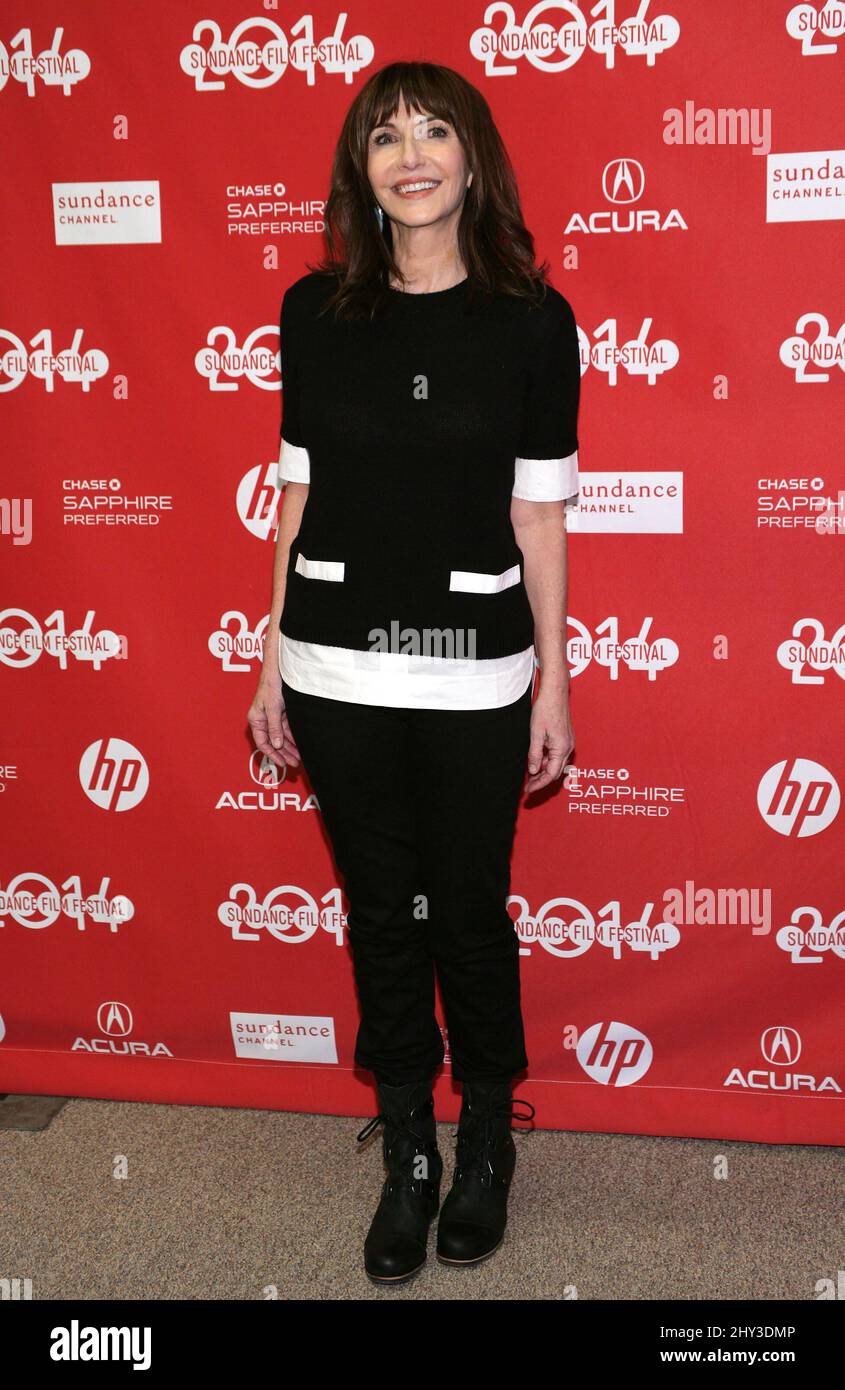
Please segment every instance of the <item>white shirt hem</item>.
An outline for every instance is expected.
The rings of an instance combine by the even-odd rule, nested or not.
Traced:
[[[534,646],[504,657],[479,660],[448,658],[362,650],[295,640],[280,632],[278,665],[283,681],[300,692],[348,702],[408,708],[453,709],[501,708],[518,700],[532,681],[536,665]]]

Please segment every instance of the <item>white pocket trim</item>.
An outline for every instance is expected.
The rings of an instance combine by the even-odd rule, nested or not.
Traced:
[[[520,582],[520,566],[517,564],[500,574],[495,574],[461,571],[450,571],[450,591],[456,591],[478,593],[493,593],[500,592]]]
[[[344,581],[344,574],[345,566],[344,562],[321,561],[307,560],[303,554],[298,553],[295,568],[296,572],[310,579],[316,579],[340,582]]]

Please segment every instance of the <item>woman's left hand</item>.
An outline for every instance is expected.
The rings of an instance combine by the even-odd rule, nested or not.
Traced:
[[[574,746],[574,735],[570,719],[568,691],[548,689],[544,692],[541,679],[541,687],[532,707],[530,726],[530,742],[528,758],[528,775],[525,786],[526,794],[530,794],[550,784],[562,775]]]

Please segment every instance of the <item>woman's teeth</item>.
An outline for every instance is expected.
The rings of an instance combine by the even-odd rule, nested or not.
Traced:
[[[395,186],[394,191],[401,194],[405,194],[434,188],[438,186],[438,181],[422,181],[412,184],[406,184],[399,186]]]

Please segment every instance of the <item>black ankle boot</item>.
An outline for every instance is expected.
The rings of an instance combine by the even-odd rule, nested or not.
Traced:
[[[362,1143],[380,1122],[384,1125],[383,1152],[388,1174],[364,1247],[365,1270],[372,1281],[380,1283],[395,1283],[410,1278],[426,1261],[429,1224],[438,1211],[443,1163],[437,1145],[431,1079],[398,1086],[378,1084],[379,1112],[357,1136]]]
[[[444,1263],[465,1265],[475,1263],[491,1255],[501,1243],[506,1226],[508,1193],[516,1163],[516,1149],[511,1135],[512,1119],[532,1119],[536,1111],[527,1101],[511,1099],[511,1080],[465,1082],[457,1134],[456,1165],[452,1185],[443,1203],[438,1223],[437,1256]],[[513,1111],[514,1105],[527,1105],[531,1114],[525,1115]]]

